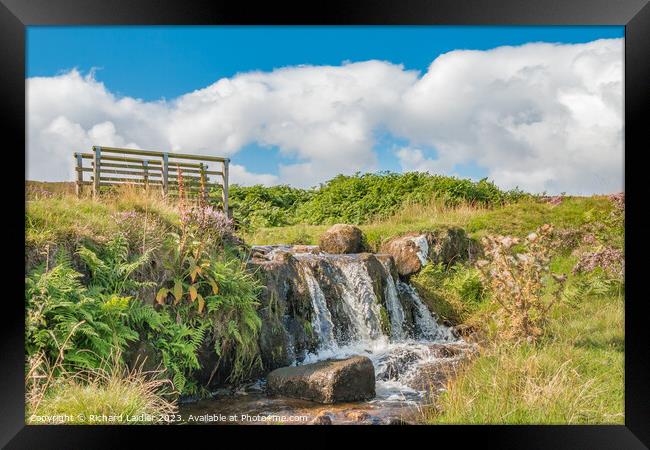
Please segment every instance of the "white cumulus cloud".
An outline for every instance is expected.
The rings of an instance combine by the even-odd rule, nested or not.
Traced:
[[[217,154],[233,157],[232,181],[247,184],[286,183],[309,187],[340,173],[378,169],[374,135],[379,128],[408,143],[394,154],[402,169],[454,174],[455,166],[470,163],[483,168],[498,185],[508,188],[516,185],[527,190],[584,194],[622,190],[623,182],[623,39],[605,39],[583,44],[560,44],[538,43],[480,51],[454,50],[435,59],[424,74],[384,61],[369,61],[331,66],[294,66],[267,72],[249,72],[221,79],[209,86],[168,101],[149,102],[113,94],[91,74],[84,76],[75,70],[52,77],[36,77],[27,79],[28,133],[27,178],[51,180],[73,179],[72,151],[89,150],[93,144]],[[252,173],[237,162],[237,151],[251,142],[263,148],[273,148],[297,161],[269,169],[268,173]]]

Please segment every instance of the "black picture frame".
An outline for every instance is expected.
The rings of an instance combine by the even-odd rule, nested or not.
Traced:
[[[335,444],[341,434],[374,432],[383,439],[386,434],[399,434],[399,440],[439,445],[443,439],[462,444],[470,439],[499,448],[564,448],[621,449],[646,448],[650,443],[650,361],[647,350],[650,339],[640,265],[648,238],[643,235],[643,152],[647,150],[645,119],[650,103],[650,6],[647,0],[538,0],[531,2],[512,0],[485,1],[477,0],[409,0],[397,2],[371,0],[312,2],[296,5],[267,2],[254,5],[245,2],[198,0],[188,1],[127,0],[0,0],[0,90],[2,123],[6,131],[2,139],[6,154],[21,154],[10,149],[25,148],[25,27],[32,25],[61,25],[278,24],[459,25],[625,25],[625,144],[626,240],[626,284],[625,343],[625,426],[502,426],[358,427],[328,427],[322,443]],[[112,448],[136,443],[136,434],[146,433],[151,438],[169,440],[172,433],[198,433],[188,444],[223,442],[224,430],[249,438],[251,427],[205,427],[25,426],[24,419],[24,306],[18,299],[23,295],[17,282],[25,276],[18,264],[9,262],[5,271],[0,348],[0,445],[10,448]],[[17,209],[7,209],[5,220],[9,230],[5,237],[17,255],[23,251],[19,239],[14,239],[11,229],[24,230],[20,215],[10,211],[24,211],[24,197],[12,189],[25,189],[19,169],[26,161],[18,155],[11,169],[4,172],[4,202],[17,202]],[[258,431],[287,434],[276,441],[281,445],[297,431],[292,427],[253,427]],[[309,436],[323,428],[305,427]]]

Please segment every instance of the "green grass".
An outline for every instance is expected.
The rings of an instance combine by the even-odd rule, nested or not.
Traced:
[[[465,228],[471,237],[478,238],[488,233],[496,233],[505,235],[524,236],[546,223],[551,223],[559,228],[575,228],[589,222],[588,211],[593,210],[607,212],[611,211],[611,203],[604,197],[576,197],[565,199],[560,205],[554,206],[540,200],[528,198],[503,206],[490,208],[463,203],[453,206],[447,206],[441,201],[432,201],[406,205],[397,213],[387,218],[360,225],[368,242],[375,251],[383,241],[392,237],[410,232],[425,231],[454,226]],[[262,227],[243,234],[246,242],[254,245],[287,244],[308,244],[317,245],[319,237],[330,226],[321,225],[295,224],[281,227]]]
[[[436,401],[435,405],[424,410],[422,422],[432,424],[622,424],[624,420],[624,304],[623,293],[610,292],[604,295],[587,295],[555,307],[550,319],[546,336],[537,343],[512,344],[496,341],[483,348],[481,356],[466,366]],[[557,265],[566,265],[570,258],[559,258]]]
[[[123,189],[117,195],[105,196],[98,200],[87,197],[78,198],[72,194],[64,194],[51,197],[27,197],[25,220],[26,247],[41,250],[48,244],[63,244],[72,241],[76,243],[87,241],[103,243],[120,230],[142,235],[147,219],[148,235],[162,234],[164,229],[178,225],[178,212],[172,204],[166,202],[154,193],[147,194],[135,189]],[[119,213],[134,212],[136,220],[123,219]],[[153,231],[154,226],[160,228],[160,233]]]
[[[504,235],[523,236],[548,222],[558,228],[576,228],[588,222],[589,218],[587,213],[591,210],[607,212],[612,210],[611,202],[605,197],[599,196],[579,197],[565,198],[560,205],[554,206],[548,203],[534,199],[524,199],[516,203],[511,204],[475,215],[467,222],[467,231],[475,236],[479,236],[489,233]]]
[[[165,380],[158,380],[150,374],[137,371],[126,373],[118,372],[112,373],[97,370],[90,372],[80,372],[61,378],[39,398],[34,400],[33,405],[28,405],[26,411],[26,422],[30,424],[64,423],[69,424],[103,424],[108,425],[121,424],[151,423],[162,415],[173,415],[176,411],[176,404],[165,399],[165,394],[169,392],[164,386],[170,383]]]
[[[450,321],[455,324],[464,323],[471,326],[470,321],[476,321],[480,315],[476,313],[480,310],[489,308],[488,295],[482,283],[478,270],[463,263],[458,263],[450,267],[440,264],[428,264],[417,274],[410,279],[411,284],[415,287],[425,304],[442,319]]]
[[[483,208],[470,206],[465,204],[451,207],[443,205],[441,201],[432,201],[427,204],[410,204],[404,207],[400,212],[382,220],[378,220],[358,226],[365,234],[367,242],[374,250],[378,250],[381,242],[394,236],[410,232],[424,231],[453,226],[465,227],[472,216],[483,213]],[[244,239],[249,243],[254,245],[287,244],[306,244],[317,245],[320,235],[330,227],[330,225],[318,225],[298,224],[284,227],[264,227],[244,234]]]

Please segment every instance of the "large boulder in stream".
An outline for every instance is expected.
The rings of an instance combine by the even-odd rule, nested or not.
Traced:
[[[364,251],[363,233],[358,227],[346,224],[335,224],[321,235],[319,243],[320,249],[325,252],[335,254],[359,253]]]
[[[381,250],[393,256],[397,270],[400,275],[406,276],[417,272],[426,264],[428,247],[426,235],[408,235],[394,238],[383,244]]]
[[[456,261],[471,260],[480,255],[480,248],[477,242],[468,237],[463,229],[456,227],[409,234],[395,237],[383,243],[380,250],[393,256],[399,275],[408,276],[418,272],[427,262],[448,264]]]
[[[272,371],[267,377],[267,391],[271,394],[303,399],[327,404],[339,402],[371,400],[375,395],[375,373],[372,361],[367,357],[359,355],[344,359],[334,359],[293,367],[285,367]]]

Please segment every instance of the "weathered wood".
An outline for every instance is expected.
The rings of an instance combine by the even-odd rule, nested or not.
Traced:
[[[230,217],[229,209],[228,204],[228,181],[229,163],[229,159],[225,159],[222,164],[222,171],[223,175],[222,176],[223,181],[222,190],[222,198],[223,210],[227,217]]]
[[[145,172],[141,170],[141,171],[130,170],[112,169],[103,169],[103,167],[100,173],[105,174],[103,173],[112,174],[134,175],[145,177]],[[162,175],[158,174],[157,176],[159,177]],[[157,175],[152,175],[155,176]]]
[[[101,187],[122,186],[144,186],[144,182],[117,182],[113,181],[107,182],[108,181],[103,181],[99,183]]]
[[[83,185],[83,159],[80,154],[75,154],[75,157],[77,165],[76,169],[77,173],[76,194],[78,198],[82,195]]]
[[[221,162],[225,161],[227,158],[197,155],[177,153],[152,151],[145,150],[129,149],[109,147],[102,147],[103,152],[126,154],[145,156],[150,156],[165,157],[173,159],[184,159],[204,161]]]
[[[101,163],[101,148],[97,146],[93,148],[94,152],[93,165],[94,163],[94,169],[93,173],[94,179],[93,196],[95,197],[99,194],[100,180],[100,175],[101,171],[100,167]]]
[[[164,152],[155,152],[108,147],[94,146],[92,153],[75,153],[76,191],[80,196],[84,185],[93,185],[93,196],[98,195],[101,187],[129,184],[142,186],[146,189],[151,185],[160,186],[164,194],[177,195],[181,173],[184,180],[185,193],[191,198],[203,194],[206,198],[211,188],[222,188],[221,202],[225,212],[229,213],[228,202],[228,179],[229,159],[225,158]],[[211,170],[209,162],[221,163],[221,170]],[[90,167],[83,167],[83,159],[90,159]],[[90,181],[84,181],[85,172],[91,172]],[[199,163],[183,162],[182,158],[197,161]],[[125,155],[143,156],[143,158],[134,157]]]
[[[134,169],[138,169],[142,170],[142,165],[140,164],[128,164],[106,163],[102,162],[101,166],[102,168],[107,167],[115,168]],[[151,161],[147,160],[142,160],[142,164],[146,162],[148,166],[148,171],[155,171],[162,172],[162,167],[155,166],[151,166]]]
[[[163,178],[162,182],[163,184],[163,192],[166,196],[168,189],[168,176],[169,166],[168,155],[167,153],[163,153],[162,158],[163,156],[163,174],[162,172]]]
[[[143,159],[127,157],[112,156],[103,154],[101,159],[104,161],[110,161],[131,163],[135,163],[139,165],[145,160]],[[196,169],[200,168],[200,163],[193,163],[170,161],[171,167],[174,167],[179,164],[181,168],[189,168]],[[163,165],[162,160],[151,159],[147,159],[149,165],[155,165],[159,166]],[[92,159],[94,154],[88,153],[81,153],[83,159]],[[214,172],[217,174],[221,172]]]
[[[129,182],[138,183],[144,183],[144,179],[142,178],[133,178],[113,177],[101,176],[100,179],[101,182],[106,181],[113,181],[124,182],[131,183]],[[150,185],[151,184],[161,184],[163,183],[159,180],[149,180]],[[91,180],[95,181],[94,176]]]
[[[144,160],[142,164],[143,164],[144,176],[144,182],[145,186],[144,187],[146,191],[148,188],[149,175],[148,170],[148,161],[146,160]]]

